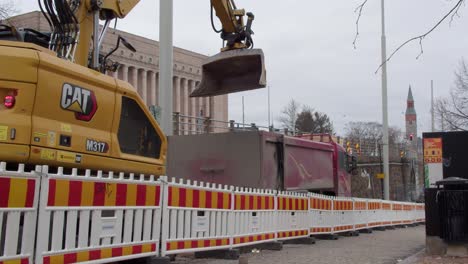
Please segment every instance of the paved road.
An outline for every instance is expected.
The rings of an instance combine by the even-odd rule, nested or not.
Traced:
[[[262,251],[259,253],[251,253],[242,255],[241,258],[246,258],[249,264],[268,264],[272,263],[281,264],[308,264],[312,263],[317,264],[391,264],[396,263],[409,256],[414,254],[424,248],[425,244],[425,230],[423,226],[409,228],[383,231],[376,231],[372,234],[362,234],[358,237],[341,237],[336,241],[318,240],[315,245],[284,245],[283,251]],[[194,259],[190,257],[179,257],[173,264],[184,264],[189,263],[200,264],[204,263],[211,264],[234,264],[241,263],[245,264],[246,262],[209,259]]]

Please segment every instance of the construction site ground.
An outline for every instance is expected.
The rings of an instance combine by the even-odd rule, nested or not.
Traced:
[[[408,258],[416,255],[424,249],[425,245],[425,226],[416,226],[418,227],[398,228],[394,230],[379,231],[375,231],[371,234],[361,234],[357,237],[341,237],[337,240],[317,240],[316,244],[312,245],[284,245],[282,251],[273,251],[265,250],[254,253],[242,254],[240,260],[197,259],[192,256],[178,256],[173,264],[182,264],[191,263],[200,264],[204,263],[211,264],[268,264],[272,263],[281,264],[308,264],[312,263],[319,264],[389,264],[407,262]],[[424,260],[423,256],[410,263],[427,263],[425,262],[418,262]],[[426,262],[430,263],[468,263],[468,262]]]

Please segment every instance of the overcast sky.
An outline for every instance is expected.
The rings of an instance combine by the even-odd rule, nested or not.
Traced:
[[[237,0],[237,6],[252,12],[257,16],[254,25],[256,47],[264,49],[269,83],[271,90],[271,110],[275,123],[280,111],[292,98],[315,109],[330,115],[338,134],[344,134],[344,125],[350,121],[382,121],[381,101],[381,73],[373,74],[380,63],[380,45],[381,33],[379,0],[369,0],[361,20],[361,34],[355,50],[352,44],[355,32],[355,9],[361,0],[318,1],[296,0],[279,1],[265,0]],[[424,40],[424,55],[418,60],[414,59],[420,51],[417,42],[406,47],[397,54],[388,66],[389,92],[389,113],[390,125],[404,128],[404,116],[408,86],[412,85],[418,119],[419,133],[430,130],[430,79],[435,81],[435,96],[446,96],[453,85],[454,73],[468,46],[468,35],[466,30],[468,23],[466,6],[462,6],[459,18],[455,18],[452,24],[446,23]],[[454,0],[393,0],[386,2],[388,53],[392,52],[402,42],[429,29],[453,6]],[[209,0],[174,0],[174,45],[208,55],[213,55],[218,52],[221,42],[218,35],[212,31],[209,16]],[[142,0],[130,15],[118,25],[120,29],[153,39],[159,40],[159,1]],[[245,122],[267,125],[268,116],[267,105],[267,89],[230,95],[229,106],[229,119],[242,120],[242,96],[245,96]],[[27,0],[15,0],[21,13],[37,9],[37,1]]]

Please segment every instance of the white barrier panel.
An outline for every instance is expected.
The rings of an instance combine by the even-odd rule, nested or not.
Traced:
[[[403,207],[402,203],[398,202],[393,202],[392,207],[392,225],[402,225],[403,223]]]
[[[338,233],[352,231],[354,230],[354,206],[352,198],[336,197],[333,201],[333,212],[335,220],[335,225],[333,229],[334,233]]]
[[[233,198],[232,188],[218,186],[212,185],[200,183],[198,186],[196,181],[193,185],[188,181],[185,185],[182,179],[178,184],[173,178],[172,182],[165,184],[165,195],[163,219],[162,242],[162,255],[177,254],[182,253],[223,249],[230,248],[232,244],[232,238],[230,235],[233,224],[232,218]]]
[[[234,204],[233,217],[234,221],[230,224],[234,225],[233,232],[233,247],[238,247],[262,243],[276,240],[276,195],[274,191],[254,190],[250,189],[236,188],[234,195]]]
[[[403,223],[406,224],[412,224],[414,223],[416,219],[415,218],[414,219],[412,214],[415,209],[415,204],[406,202],[403,203]]]
[[[381,226],[391,226],[392,224],[392,202],[388,201],[382,201],[381,206],[382,206],[381,211]]]
[[[425,222],[425,205],[423,204],[416,204],[416,213],[415,218],[417,223],[420,223]]]
[[[382,201],[380,200],[372,199],[368,199],[368,227],[371,228],[377,227],[381,226],[383,215],[381,208],[382,208]]]
[[[333,203],[333,197],[329,196],[322,195],[320,194],[310,193],[310,199],[309,203],[310,205],[309,209],[310,219],[310,234],[328,234],[332,233],[334,224]]]
[[[6,171],[6,163],[2,162],[0,165],[0,239],[0,263],[19,263],[24,264],[29,263],[33,263],[34,245],[34,240],[36,229],[37,209],[38,205],[39,179],[38,173],[34,172],[24,172],[24,165],[19,165],[18,170],[14,171]],[[41,167],[36,167],[36,171],[40,172]]]
[[[354,208],[353,214],[353,218],[354,230],[360,230],[368,228],[368,224],[369,218],[367,207],[367,199],[353,198]]]
[[[302,194],[286,192],[280,192],[277,197],[277,240],[285,240],[305,237],[309,237],[310,222],[309,217],[309,199],[307,194]]]
[[[103,176],[102,172],[92,176],[89,170],[85,175],[78,175],[75,168],[71,175],[65,175],[60,167],[55,175],[47,172],[47,167],[43,167],[43,176],[41,186],[41,197],[39,213],[39,227],[37,241],[36,263],[70,263],[91,261],[96,262],[112,262],[158,255],[161,217],[161,184],[152,176],[147,179],[141,174],[136,180],[132,174],[127,179],[122,173],[117,176],[112,173]]]

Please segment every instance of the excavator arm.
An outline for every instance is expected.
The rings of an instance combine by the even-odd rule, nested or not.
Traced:
[[[100,68],[99,55],[99,48],[101,44],[111,20],[116,19],[123,19],[141,0],[38,0],[41,9],[52,29],[52,35],[49,48],[57,53],[58,56],[72,61],[80,65],[93,68],[97,70]],[[106,21],[101,31],[99,24],[100,19]],[[92,41],[93,45],[89,45]]]
[[[249,48],[253,46],[253,42],[251,36],[253,32],[251,28],[254,19],[254,15],[250,12],[246,14],[245,9],[237,9],[234,0],[211,0],[212,9],[216,10],[216,14],[222,24],[222,30],[217,30],[213,27],[216,32],[221,33],[221,37],[226,43],[226,47],[221,50],[223,51],[238,49]],[[244,22],[244,18],[247,14],[247,26]]]
[[[224,42],[223,47],[218,55],[208,58],[202,66],[202,79],[200,85],[191,93],[190,97],[203,97],[220,95],[266,87],[266,77],[263,51],[259,49],[253,49],[252,31],[251,27],[254,19],[254,15],[236,7],[234,0],[210,0],[212,25],[215,31],[219,33]],[[50,42],[49,48],[57,53],[59,57],[72,61],[80,65],[103,72],[117,69],[116,63],[106,60],[118,47],[108,54],[104,56],[100,54],[100,48],[107,30],[112,20],[124,18],[141,0],[38,0],[39,4],[53,31]],[[213,10],[222,23],[222,29],[216,30],[213,20]],[[119,37],[118,45],[121,43],[134,52],[134,48],[123,39]],[[99,22],[101,20],[106,21],[101,29]]]
[[[234,0],[211,0],[212,12],[214,9],[222,25],[222,30],[216,30],[213,20],[213,13],[211,13],[211,17],[213,29],[220,34],[225,44],[220,53],[207,59],[202,66],[202,79],[200,85],[189,95],[192,97],[201,97],[221,95],[267,87],[266,86],[266,72],[264,62],[264,55],[262,49],[253,49],[254,44],[252,38],[253,32],[251,28],[254,18],[253,14],[242,9],[237,8]],[[247,23],[243,20],[247,15]]]

